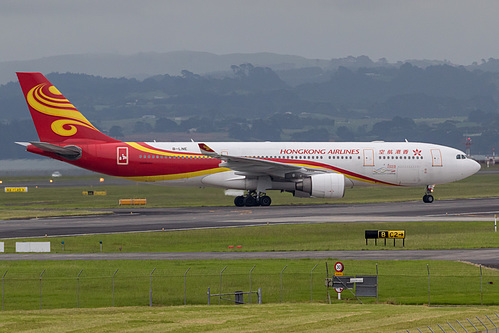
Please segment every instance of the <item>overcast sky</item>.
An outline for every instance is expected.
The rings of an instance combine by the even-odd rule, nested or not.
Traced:
[[[384,57],[391,62],[410,59],[425,59],[448,60],[454,63],[467,65],[482,59],[499,58],[499,0],[466,1],[456,0],[245,0],[97,0],[0,0],[0,61],[36,59],[41,57],[66,54],[101,53],[133,54],[141,52],[165,52],[181,50],[207,51],[218,54],[268,52],[303,56],[309,58],[329,59],[350,56],[366,55],[375,60]]]

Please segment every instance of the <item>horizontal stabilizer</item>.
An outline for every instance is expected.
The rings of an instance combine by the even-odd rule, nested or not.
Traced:
[[[69,160],[76,160],[81,157],[82,151],[80,147],[74,145],[70,145],[62,147],[50,143],[44,142],[30,142],[30,144],[46,152],[54,153],[60,156]]]

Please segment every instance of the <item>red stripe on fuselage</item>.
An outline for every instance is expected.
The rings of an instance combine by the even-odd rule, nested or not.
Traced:
[[[81,158],[75,161],[69,161],[53,153],[45,152],[40,149],[30,145],[27,150],[33,153],[49,157],[69,163],[73,165],[97,172],[119,177],[139,177],[164,176],[194,173],[219,169],[219,165],[222,160],[207,157],[203,155],[194,153],[183,153],[155,148],[145,143],[134,143],[149,151],[140,150],[126,143],[115,143],[79,144],[83,152]],[[286,159],[268,159],[270,160],[282,163],[307,166],[313,168],[330,170],[344,175],[347,177],[353,178],[372,183],[395,186],[400,185],[382,181],[347,170],[341,168],[318,162],[306,160]],[[117,149],[120,147],[128,147],[128,165],[118,165],[117,160]]]

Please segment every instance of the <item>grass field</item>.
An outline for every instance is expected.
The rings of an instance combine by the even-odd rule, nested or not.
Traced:
[[[58,210],[87,209],[99,209],[118,208],[119,198],[147,198],[147,207],[219,206],[233,206],[233,197],[225,196],[223,190],[214,188],[176,188],[140,183],[130,182],[130,185],[105,185],[82,187],[70,187],[50,185],[47,180],[37,179],[45,184],[30,188],[28,193],[8,193],[0,192],[0,219],[12,218],[12,210],[36,210],[53,211],[56,215]],[[273,205],[328,204],[343,203],[400,201],[421,200],[424,193],[424,188],[380,187],[355,187],[351,189],[346,189],[345,198],[333,200],[319,199],[295,198],[289,193],[271,192]],[[478,174],[458,182],[437,186],[434,194],[436,199],[468,198],[489,197],[499,196],[499,177],[494,174]],[[89,190],[106,191],[107,195],[103,196],[84,196],[81,192]],[[6,179],[2,185],[8,186],[10,182],[23,183],[18,179]],[[56,182],[64,182],[64,180],[56,180]],[[23,212],[17,216],[22,218]],[[95,181],[88,181],[94,185]]]
[[[0,313],[0,331],[7,332],[19,331],[28,332],[146,332],[303,332],[384,332],[407,331],[416,332],[418,327],[424,332],[429,332],[427,324],[436,332],[440,331],[437,324],[452,332],[447,322],[458,330],[457,319],[471,332],[476,331],[467,323],[466,318],[471,318],[475,325],[480,325],[475,316],[492,328],[485,316],[499,321],[494,314],[499,312],[499,307],[433,308],[414,306],[372,305],[339,304],[332,305],[304,304],[282,304],[254,306],[188,306],[151,308],[143,307],[135,307],[69,310],[27,311],[11,311]]]
[[[0,331],[130,331],[176,331],[183,332],[206,331],[276,331],[297,332],[304,331],[381,332],[420,328],[434,324],[499,313],[499,307],[465,307],[439,308],[423,306],[428,303],[428,266],[431,273],[431,304],[499,305],[499,271],[483,268],[481,278],[479,268],[473,265],[455,262],[415,261],[345,261],[345,275],[375,274],[378,263],[380,304],[358,305],[356,299],[344,291],[342,302],[332,298],[333,305],[327,305],[324,285],[325,262],[315,260],[263,260],[119,261],[0,261],[0,277],[4,274],[2,295],[4,311],[0,312]],[[65,242],[64,252],[75,253],[100,252],[99,240],[103,242],[105,252],[227,251],[229,245],[243,245],[241,251],[354,250],[385,249],[382,244],[365,246],[364,229],[406,229],[406,249],[467,248],[497,247],[497,239],[492,222],[324,224],[250,227],[210,230],[182,231],[161,231],[149,233],[50,238],[53,252],[62,252],[61,240]],[[82,192],[97,187],[59,187],[47,185],[31,188],[28,193],[0,193],[0,219],[47,216],[112,208],[116,208],[119,198],[148,198],[148,207],[232,205],[232,199],[218,189],[195,189],[173,188],[132,183],[124,186],[102,185],[97,188],[108,192],[106,196],[83,196]],[[288,194],[272,193],[273,204],[300,204],[421,200],[422,188],[373,187],[347,189],[346,198],[334,201],[294,198]],[[436,187],[435,199],[499,196],[499,176],[479,174],[462,181]],[[221,306],[205,306],[207,287],[218,293],[221,271],[226,266],[222,281],[222,291],[249,290],[249,272],[252,268],[252,289],[262,288],[264,305],[235,306],[223,301]],[[14,252],[14,240],[5,240],[5,252]],[[113,308],[113,276],[115,272],[115,305],[120,308]],[[148,308],[150,286],[152,290],[153,308]],[[77,300],[81,308],[77,310],[63,308],[76,308]],[[376,302],[372,299],[362,299],[366,303]],[[386,250],[393,249],[393,243],[389,243]],[[190,306],[183,306],[185,296]],[[338,258],[330,258],[330,265]],[[312,295],[314,302],[308,305]]]
[[[370,240],[368,245],[365,244],[364,231],[369,229],[382,230],[406,230],[405,249],[496,248],[499,243],[499,233],[494,233],[494,223],[492,215],[490,222],[415,222],[383,223],[330,223],[283,225],[269,225],[241,228],[228,228],[179,231],[168,231],[168,220],[164,225],[165,231],[138,233],[90,235],[71,237],[57,237],[22,239],[4,239],[5,253],[15,253],[15,241],[50,241],[52,253],[100,253],[100,241],[103,245],[103,252],[111,253],[130,252],[220,252],[229,250],[228,246],[242,245],[241,249],[234,249],[230,251],[319,251],[342,250],[383,250],[402,249],[402,240],[396,240],[396,247],[393,246],[393,240],[388,240],[386,247],[381,239],[374,246],[374,240]],[[64,251],[61,245],[64,240]]]
[[[326,276],[326,260],[301,259],[297,260],[274,259],[270,260],[146,260],[136,261],[124,260],[102,261],[29,261],[0,262],[0,271],[4,293],[2,298],[4,310],[19,310],[42,309],[74,308],[78,305],[82,308],[109,307],[113,305],[113,274],[114,278],[114,300],[116,306],[145,306],[149,304],[149,287],[152,291],[152,302],[154,306],[189,305],[207,305],[207,289],[211,288],[211,293],[232,293],[237,290],[249,291],[249,274],[251,270],[252,291],[262,289],[262,299],[264,304],[288,302],[310,302],[327,303],[327,297],[324,283]],[[376,275],[376,264],[379,275],[379,302],[389,304],[424,305],[464,305],[499,305],[499,271],[492,269],[478,267],[466,263],[439,261],[392,261],[342,260],[345,267],[344,276],[367,275]],[[333,303],[359,303],[349,291],[344,291],[341,302],[336,299],[336,293],[331,289]],[[339,258],[332,258],[327,260],[331,275],[333,265]],[[377,298],[363,298],[362,303],[375,303]],[[428,266],[430,271],[431,289],[431,299],[428,290]],[[211,298],[211,304],[219,304],[219,298]],[[229,301],[220,301],[222,305],[235,304]],[[251,303],[256,304],[256,295],[252,296]],[[245,302],[249,302],[249,297],[245,294]]]

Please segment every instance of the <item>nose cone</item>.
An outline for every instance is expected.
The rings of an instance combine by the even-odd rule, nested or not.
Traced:
[[[468,176],[470,176],[476,173],[481,169],[481,165],[477,162],[475,160],[469,159],[468,162],[469,162],[467,167],[467,171],[469,172]]]

